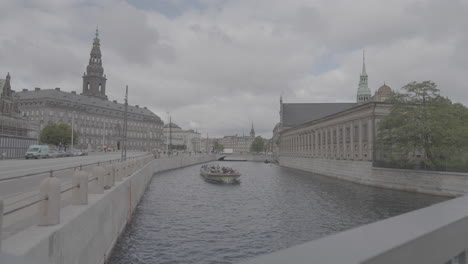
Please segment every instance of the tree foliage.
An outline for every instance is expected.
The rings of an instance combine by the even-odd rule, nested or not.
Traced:
[[[468,109],[461,104],[453,103],[447,98],[441,96],[439,90],[434,82],[425,81],[420,83],[413,82],[403,86],[401,93],[396,93],[387,101],[392,104],[391,112],[379,123],[378,130],[377,146],[385,153],[385,159],[396,163],[405,168],[416,163],[426,169],[444,170],[448,167],[466,167],[467,163],[464,157],[468,150]]]
[[[224,150],[224,146],[217,141],[215,141],[214,145],[214,149],[218,152],[222,151]]]
[[[50,144],[58,146],[66,146],[71,144],[71,137],[72,131],[71,127],[67,124],[49,124],[41,131],[40,138],[41,142],[46,144]],[[74,130],[74,144],[78,143],[78,133]]]
[[[250,152],[257,152],[255,153],[261,152],[265,150],[265,143],[264,139],[260,136],[257,136],[253,141],[250,147]]]

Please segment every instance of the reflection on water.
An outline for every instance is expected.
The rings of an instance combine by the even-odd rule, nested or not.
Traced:
[[[223,162],[218,164],[232,167],[241,171],[240,184],[215,184],[205,181],[199,174],[199,166],[193,166],[156,175],[137,208],[132,222],[117,243],[110,259],[110,263],[236,263],[257,255],[271,252],[309,241],[344,230],[427,206],[445,200],[447,198],[370,187],[351,183],[309,173],[283,168],[273,164],[245,162]]]

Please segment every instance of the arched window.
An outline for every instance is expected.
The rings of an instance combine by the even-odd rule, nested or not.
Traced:
[[[90,83],[88,81],[87,86],[87,91],[91,90],[90,89]]]
[[[99,92],[102,93],[102,85],[100,82],[98,89]]]

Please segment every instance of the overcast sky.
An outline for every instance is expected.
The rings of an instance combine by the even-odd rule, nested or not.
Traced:
[[[104,70],[107,76],[107,92],[110,99],[122,101],[126,84],[130,89],[129,104],[146,106],[166,121],[168,110],[174,121],[183,128],[197,129],[212,136],[248,133],[253,121],[257,134],[271,137],[273,127],[279,120],[279,98],[282,93],[285,102],[354,102],[362,64],[362,49],[366,49],[366,64],[372,93],[384,83],[396,89],[411,81],[434,80],[443,94],[458,102],[468,105],[467,77],[468,72],[468,0],[394,0],[390,1],[370,0],[163,0],[0,0],[0,79],[9,71],[12,76],[12,88],[16,90],[38,87],[45,89],[59,87],[66,91],[81,91],[83,73],[86,68],[96,25],[99,25]]]

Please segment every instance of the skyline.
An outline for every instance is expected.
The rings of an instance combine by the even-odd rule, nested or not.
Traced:
[[[246,0],[232,1],[115,1],[111,0],[63,2],[59,1],[23,2],[6,0],[0,12],[0,29],[5,33],[0,36],[0,73],[4,75],[9,71],[12,76],[12,88],[17,91],[34,88],[51,89],[58,87],[68,92],[81,90],[82,79],[88,60],[95,28],[99,25],[104,68],[108,79],[107,90],[110,100],[123,101],[126,84],[130,89],[129,104],[146,106],[167,122],[167,111],[171,112],[174,122],[185,129],[194,129],[217,137],[227,135],[247,133],[253,120],[257,134],[268,138],[279,119],[279,96],[283,95],[284,102],[355,102],[362,62],[362,50],[366,48],[366,63],[372,95],[384,82],[395,90],[412,81],[432,80],[438,84],[442,94],[457,102],[467,104],[468,93],[462,77],[468,68],[468,54],[462,50],[468,43],[468,37],[462,31],[468,24],[463,15],[468,9],[466,1],[401,1],[387,2],[361,1],[355,4],[337,0],[332,3],[320,1],[258,1],[253,4]],[[26,16],[31,20],[23,21]],[[336,10],[348,10],[341,13]]]

